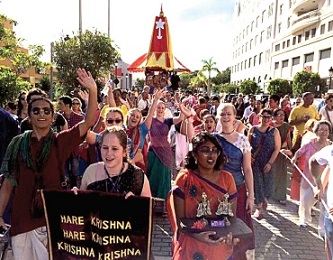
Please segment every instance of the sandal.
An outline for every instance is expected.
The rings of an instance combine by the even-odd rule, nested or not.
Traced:
[[[256,219],[261,220],[263,217],[262,213],[262,209],[261,208],[257,208],[253,215]]]

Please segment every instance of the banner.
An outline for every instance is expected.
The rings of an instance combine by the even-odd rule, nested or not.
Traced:
[[[101,192],[87,191],[80,191],[77,196],[73,192],[67,191],[43,191],[42,195],[44,206],[48,232],[48,242],[50,259],[142,259],[150,259],[152,227],[152,198],[133,196],[125,200],[124,196]]]

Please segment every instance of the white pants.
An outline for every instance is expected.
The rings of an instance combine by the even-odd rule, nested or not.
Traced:
[[[312,221],[311,210],[316,200],[315,200],[313,191],[311,187],[305,188],[304,187],[304,182],[307,182],[302,178],[300,186],[300,202],[299,209],[298,211],[300,224],[304,224],[309,223]]]
[[[181,163],[185,158],[188,152],[189,148],[189,144],[187,141],[187,137],[184,135],[177,132],[175,132],[175,145],[176,143],[175,150],[175,161],[176,167],[180,167]]]
[[[49,258],[48,250],[47,245],[47,231],[45,226],[44,226],[25,233],[20,234],[12,237],[12,247],[14,258],[16,260],[48,260]]]

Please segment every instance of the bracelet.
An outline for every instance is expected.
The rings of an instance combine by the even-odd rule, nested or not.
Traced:
[[[271,166],[273,165],[269,162],[266,163],[269,164]]]

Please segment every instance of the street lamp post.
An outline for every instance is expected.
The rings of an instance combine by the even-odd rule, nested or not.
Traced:
[[[115,62],[115,78],[114,83],[116,86],[117,88],[117,84],[119,83],[119,81],[117,77],[117,72],[118,62]]]
[[[128,74],[127,72],[125,76],[126,84],[126,90],[128,90]]]
[[[329,71],[329,89],[333,88],[332,87],[332,84],[333,70],[332,66],[331,66],[328,71]]]
[[[53,99],[53,64],[54,48],[54,42],[51,42],[51,58],[50,56],[51,60],[49,61],[51,61],[50,70],[50,85],[49,96],[52,101]]]

